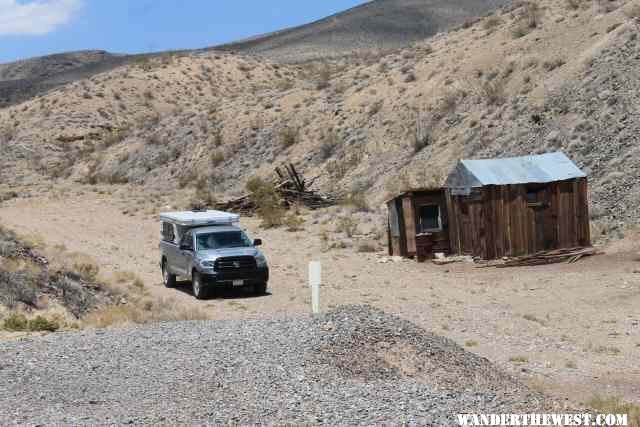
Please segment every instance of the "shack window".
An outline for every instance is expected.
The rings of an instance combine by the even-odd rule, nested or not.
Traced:
[[[165,222],[163,222],[162,225],[162,239],[167,242],[173,243],[175,241],[175,237],[173,224]]]
[[[543,196],[544,187],[539,185],[535,185],[531,184],[526,187],[526,197],[527,203],[529,207],[538,207],[543,206],[544,194]]]
[[[434,204],[430,205],[426,205],[420,206],[419,211],[419,233],[434,231],[439,231],[442,229],[442,225],[440,209],[439,205]]]

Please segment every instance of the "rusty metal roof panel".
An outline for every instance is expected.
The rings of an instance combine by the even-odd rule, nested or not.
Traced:
[[[585,173],[580,170],[568,157],[561,152],[543,154],[509,158],[476,160],[462,160],[447,181],[448,187],[478,187],[488,185],[501,185],[535,183],[546,183],[586,177]]]

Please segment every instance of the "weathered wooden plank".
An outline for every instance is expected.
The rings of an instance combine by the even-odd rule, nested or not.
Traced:
[[[570,190],[568,187],[566,182],[559,183],[560,190],[559,197],[560,201],[559,206],[559,216],[558,214],[560,235],[559,244],[560,249],[572,246],[571,242],[572,240],[570,232],[571,203],[572,195]]]
[[[412,256],[416,254],[416,236],[417,232],[416,225],[416,219],[415,210],[412,198],[409,196],[405,196],[402,200],[406,239],[407,249],[407,255]]]
[[[509,186],[503,186],[501,192],[501,197],[500,206],[502,219],[503,229],[501,232],[502,236],[502,252],[499,257],[507,256],[510,250],[510,228],[511,226],[509,217],[508,212],[509,190]]]
[[[477,203],[478,213],[478,224],[479,228],[478,232],[479,246],[479,256],[487,260],[489,256],[487,247],[489,238],[488,233],[486,214],[487,209],[486,204],[486,193],[485,189],[481,189],[482,196],[482,200]]]
[[[458,222],[459,218],[456,207],[457,205],[454,200],[449,190],[446,190],[445,196],[447,209],[448,223],[448,228],[451,251],[454,254],[461,254],[461,249],[459,237],[459,226]]]
[[[496,237],[495,254],[495,258],[503,257],[505,254],[505,232],[507,227],[504,216],[504,207],[505,187],[501,186],[496,188],[496,200],[495,207],[496,211],[494,216],[495,222],[494,232]]]
[[[516,191],[516,197],[514,201],[514,209],[517,220],[517,235],[518,245],[516,255],[522,255],[528,252],[527,228],[526,215],[526,194],[522,185],[518,185],[513,187]]]
[[[582,178],[577,182],[579,183],[578,187],[579,201],[578,203],[579,209],[578,213],[579,217],[580,239],[579,244],[582,246],[590,246],[591,244],[590,232],[589,213],[588,184],[587,178]]]

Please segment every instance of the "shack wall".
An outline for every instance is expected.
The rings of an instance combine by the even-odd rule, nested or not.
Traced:
[[[586,177],[540,185],[525,184],[489,186],[473,189],[470,195],[463,196],[447,194],[449,210],[452,252],[460,254],[478,256],[484,259],[494,259],[506,256],[516,256],[535,253],[544,250],[590,245],[588,198]],[[535,201],[528,199],[528,194],[535,193]]]

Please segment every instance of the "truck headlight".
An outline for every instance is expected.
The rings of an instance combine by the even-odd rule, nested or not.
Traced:
[[[214,268],[215,264],[215,261],[202,261],[200,264],[201,267],[207,269],[209,269]]]
[[[263,267],[267,267],[267,260],[265,256],[261,254],[257,256],[256,255],[256,260],[257,266],[261,268]]]

